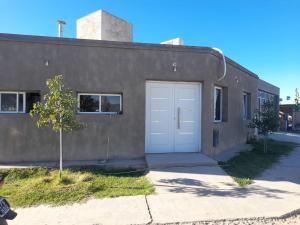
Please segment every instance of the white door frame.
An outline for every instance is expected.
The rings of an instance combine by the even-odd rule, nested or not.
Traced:
[[[147,80],[145,83],[145,153],[151,153],[151,151],[149,151],[149,125],[149,121],[150,117],[149,113],[150,107],[148,100],[148,94],[147,92],[148,88],[148,84],[154,83],[171,84],[195,84],[199,85],[199,117],[198,135],[199,133],[198,142],[198,151],[196,152],[201,152],[202,148],[202,83],[200,82],[192,82],[172,81],[157,81]]]

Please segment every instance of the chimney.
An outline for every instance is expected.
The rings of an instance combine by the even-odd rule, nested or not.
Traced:
[[[58,37],[61,38],[63,37],[64,27],[65,24],[66,26],[66,22],[62,20],[58,20],[57,23],[58,21]]]
[[[133,27],[130,23],[122,19],[102,10],[97,11],[83,17],[79,18],[77,21],[77,38],[82,39],[108,40],[111,41],[132,42],[132,31]]]

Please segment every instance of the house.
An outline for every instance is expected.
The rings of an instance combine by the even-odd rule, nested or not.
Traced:
[[[59,140],[58,135],[47,128],[41,129],[36,128],[35,123],[28,114],[34,102],[38,101],[47,91],[45,80],[58,74],[64,74],[66,85],[76,92],[79,102],[77,118],[86,124],[86,128],[70,134],[64,134],[64,160],[136,159],[144,158],[146,153],[198,152],[213,157],[223,152],[230,151],[244,144],[251,131],[247,126],[252,114],[266,98],[272,97],[278,106],[279,88],[262,80],[255,74],[225,56],[226,76],[222,76],[225,68],[222,54],[218,50],[207,47],[196,47],[180,45],[181,41],[176,41],[177,45],[132,43],[132,25],[127,22],[104,11],[98,11],[77,20],[77,39],[5,34],[0,35],[0,163],[53,161],[58,159]]]
[[[300,112],[297,108],[297,106],[294,102],[294,104],[290,104],[290,103],[288,104],[280,104],[280,112],[281,130],[286,131],[299,131],[300,127]]]

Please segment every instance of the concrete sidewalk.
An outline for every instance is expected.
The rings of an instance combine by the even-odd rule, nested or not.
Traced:
[[[17,209],[18,217],[8,225],[92,225],[103,224],[108,225],[131,224],[164,223],[243,218],[262,217],[278,217],[300,208],[300,148],[296,148],[291,154],[282,158],[279,164],[267,171],[251,185],[244,188],[239,187],[219,166],[183,167],[152,170],[147,176],[150,178],[156,187],[156,195],[145,196],[123,197],[91,200],[83,204],[76,204],[68,206],[54,207],[41,206],[34,208]]]
[[[113,225],[136,224],[145,224],[151,221],[148,211],[147,205],[145,200],[145,196],[134,196],[132,197],[124,197],[100,199],[94,199],[82,204],[76,204],[57,207],[41,206],[29,208],[19,209],[16,210],[18,215],[15,220],[9,222],[8,225]]]
[[[18,217],[13,221],[8,224],[11,225],[87,225],[106,224],[108,225],[162,223],[227,219],[262,217],[278,217],[300,208],[300,147],[289,156],[282,159],[282,163],[268,171],[259,179],[255,180],[254,184],[244,188],[239,187],[222,169],[217,166],[213,167],[193,167],[173,168],[151,171],[147,176],[152,180],[156,187],[156,194],[148,196],[121,197],[117,198],[98,199],[91,200],[83,204],[76,204],[68,206],[54,207],[41,206],[34,208],[17,209]]]
[[[279,141],[292,142],[299,144],[300,144],[300,134],[293,133],[281,132],[274,132],[276,133],[269,134],[269,136],[268,137],[275,140]]]
[[[300,187],[299,183],[276,181],[272,181],[268,180],[268,175],[264,175],[263,180],[255,180],[254,184],[244,188],[237,186],[235,182],[218,167],[211,167],[207,168],[203,167],[195,167],[193,168],[173,168],[162,171],[151,171],[149,175],[155,184],[158,195],[147,196],[152,217],[154,223],[162,223],[194,221],[230,219],[260,217],[276,217],[284,215],[296,209],[300,208]]]

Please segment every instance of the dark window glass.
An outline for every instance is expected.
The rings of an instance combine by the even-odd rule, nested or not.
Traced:
[[[221,119],[221,89],[215,88],[215,121],[220,121]]]
[[[247,119],[247,94],[244,94],[243,97],[243,118],[246,119]]]
[[[101,112],[120,112],[121,110],[121,96],[107,96],[103,95],[102,97],[101,95]]]
[[[251,95],[248,93],[244,93],[243,98],[243,118],[246,119],[251,119]]]
[[[1,111],[6,112],[16,112],[17,110],[17,94],[11,93],[1,93]]]
[[[99,112],[99,96],[97,95],[80,95],[80,112]]]
[[[26,94],[26,113],[29,113],[33,108],[34,103],[39,102],[41,97],[40,94],[41,93],[35,92],[29,92],[27,93]]]
[[[23,112],[24,108],[23,109],[24,105],[24,94],[20,93],[19,92],[18,99],[19,97],[18,102],[18,112]]]

